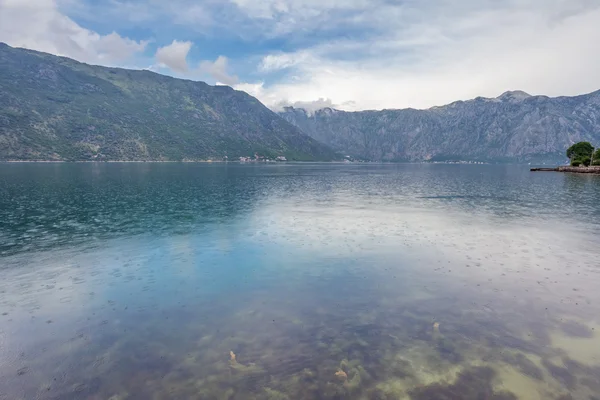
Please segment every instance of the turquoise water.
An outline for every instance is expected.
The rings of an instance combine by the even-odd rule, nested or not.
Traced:
[[[279,164],[275,165],[118,163],[112,164],[0,164],[0,399],[563,399],[596,399],[600,394],[600,177],[551,173],[530,173],[526,167],[465,165],[371,165]]]

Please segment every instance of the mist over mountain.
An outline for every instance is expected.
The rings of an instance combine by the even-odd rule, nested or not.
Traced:
[[[278,114],[315,139],[347,155],[368,160],[383,161],[465,160],[522,162],[529,161],[561,161],[565,159],[565,150],[576,141],[588,141],[600,147],[600,91],[580,96],[550,98],[546,96],[533,96],[521,91],[511,91],[494,98],[479,97],[468,101],[458,101],[448,105],[422,110],[410,109],[348,112],[327,108],[312,112],[288,106]]]

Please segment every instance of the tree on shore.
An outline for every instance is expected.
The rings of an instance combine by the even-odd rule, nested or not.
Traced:
[[[600,166],[600,149],[598,149],[593,155],[592,159],[593,159],[592,165]]]
[[[579,166],[583,165],[585,166],[589,166],[594,153],[594,147],[588,142],[580,142],[573,145],[567,150],[566,155],[571,161],[571,166]]]

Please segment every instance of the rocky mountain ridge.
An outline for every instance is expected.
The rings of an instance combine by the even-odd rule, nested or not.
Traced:
[[[278,114],[312,137],[351,157],[377,161],[395,161],[458,160],[519,162],[534,161],[562,161],[566,159],[564,150],[577,141],[588,141],[600,147],[600,91],[580,96],[551,98],[546,96],[533,96],[521,91],[509,91],[495,98],[480,97],[466,101],[459,101],[446,105],[423,110],[409,109],[349,112],[328,108],[310,113],[302,109],[288,107]]]

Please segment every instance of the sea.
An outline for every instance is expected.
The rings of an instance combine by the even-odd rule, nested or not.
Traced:
[[[596,400],[600,398],[600,176],[529,171],[526,165],[272,163],[268,164],[198,163],[0,163],[0,399],[156,400],[160,399],[273,400],[322,399],[409,400]]]

